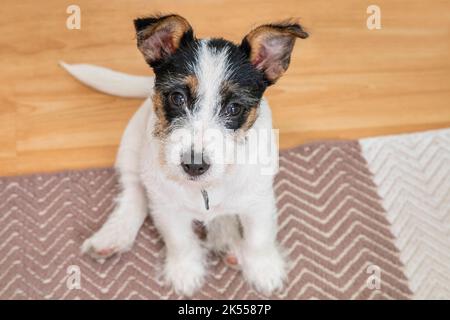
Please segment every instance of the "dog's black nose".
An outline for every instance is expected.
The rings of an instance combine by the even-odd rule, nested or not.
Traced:
[[[187,173],[191,176],[199,176],[203,174],[209,169],[210,165],[205,161],[203,157],[202,158],[201,163],[198,163],[198,164],[193,161],[191,161],[191,163],[182,162],[181,165],[186,173]]]

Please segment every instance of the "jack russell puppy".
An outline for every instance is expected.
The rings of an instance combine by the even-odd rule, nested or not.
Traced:
[[[130,249],[146,217],[150,214],[165,243],[166,254],[163,272],[164,279],[179,293],[189,296],[202,286],[207,268],[207,250],[226,253],[229,264],[238,264],[246,280],[263,294],[270,294],[283,286],[287,270],[285,258],[276,242],[277,226],[277,211],[272,182],[278,168],[278,149],[269,106],[262,96],[266,88],[276,82],[288,67],[296,38],[306,39],[308,35],[298,23],[290,21],[259,26],[246,35],[239,45],[223,39],[197,39],[189,22],[178,14],[141,18],[134,20],[138,48],[154,73],[154,77],[133,76],[90,65],[72,65],[61,63],[66,70],[82,82],[103,92],[126,97],[146,97],[147,99],[131,119],[123,135],[118,152],[116,163],[121,189],[115,209],[101,228],[83,243],[82,251],[100,260]],[[201,241],[192,227],[194,221],[201,221],[207,230],[206,240]]]

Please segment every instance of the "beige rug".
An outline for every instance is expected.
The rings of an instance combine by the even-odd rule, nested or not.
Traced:
[[[281,170],[275,182],[279,211],[279,240],[288,251],[291,264],[288,281],[284,290],[270,298],[279,299],[375,299],[450,298],[450,129],[416,134],[342,142],[318,142],[281,152],[280,162]],[[158,276],[162,263],[164,244],[149,219],[145,223],[132,250],[101,264],[79,254],[80,243],[100,226],[114,206],[113,199],[118,192],[113,169],[95,169],[83,171],[4,178],[0,178],[0,299],[180,299],[170,288],[163,286]],[[228,268],[221,262],[212,257],[208,281],[194,298],[217,299],[252,299],[267,298],[253,291],[243,280],[239,272]]]

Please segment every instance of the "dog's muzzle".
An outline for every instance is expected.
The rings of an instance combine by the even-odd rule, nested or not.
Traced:
[[[183,161],[182,160],[181,165],[184,171],[188,174],[193,177],[199,176],[205,173],[210,168],[210,164],[206,161],[204,156],[201,154],[197,154],[191,153],[191,158],[187,157],[189,161]]]

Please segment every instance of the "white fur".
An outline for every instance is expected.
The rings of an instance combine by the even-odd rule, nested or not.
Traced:
[[[214,110],[217,110],[216,106],[218,102],[220,86],[229,76],[229,73],[227,61],[227,50],[216,52],[214,48],[208,47],[207,40],[202,40],[199,53],[198,54],[197,63],[194,67],[194,71],[198,80],[198,94],[201,99],[196,104],[203,106],[201,114],[206,122],[216,115],[215,114]]]
[[[271,175],[264,174],[260,164],[220,165],[212,164],[212,173],[197,182],[183,178],[181,169],[175,164],[162,165],[160,156],[166,154],[166,144],[152,135],[156,119],[150,98],[148,98],[129,122],[122,139],[117,156],[116,167],[119,174],[122,191],[115,209],[103,227],[83,243],[82,250],[97,258],[104,258],[114,253],[130,249],[149,209],[155,223],[165,242],[167,252],[164,271],[164,276],[177,292],[187,295],[193,294],[202,284],[206,273],[205,250],[192,230],[192,220],[197,219],[210,226],[208,240],[217,249],[228,248],[235,252],[242,266],[244,277],[260,291],[268,294],[281,287],[286,274],[285,262],[276,243],[277,217],[274,194],[272,186],[275,169]],[[219,127],[209,111],[213,109],[217,92],[214,86],[226,76],[222,53],[210,52],[204,46],[199,54],[202,67],[196,70],[200,85],[200,90],[204,91],[203,100],[199,102],[203,124],[208,127]],[[81,81],[104,92],[126,96],[144,94],[149,79],[116,74],[113,86],[108,84],[107,77],[113,71],[103,70],[93,78],[94,66],[63,66]],[[272,126],[271,113],[267,103],[263,98],[258,117],[252,128],[271,130]],[[200,190],[204,188],[208,190],[210,210],[206,210]],[[238,235],[236,214],[243,228],[243,239]],[[247,144],[257,143],[251,136],[247,136]],[[132,86],[137,86],[141,92],[132,91]],[[265,142],[276,148],[272,139]],[[177,145],[180,150],[187,146]],[[212,72],[217,67],[218,73]]]
[[[225,139],[223,142],[229,145],[234,145],[234,137],[227,133],[223,125],[218,118],[215,110],[219,109],[220,86],[228,77],[229,71],[227,68],[227,50],[218,51],[207,46],[207,40],[203,40],[197,54],[197,61],[195,65],[191,66],[198,80],[198,98],[191,110],[187,110],[188,118],[177,124],[177,130],[175,130],[167,137],[166,142],[163,147],[163,154],[165,158],[166,165],[162,168],[168,176],[184,181],[188,177],[180,165],[181,161],[180,154],[190,154],[192,147],[196,154],[202,154],[210,159],[214,159],[214,165],[203,175],[198,180],[196,184],[197,188],[196,192],[213,184],[222,182],[223,175],[233,169],[232,167],[226,164],[225,158],[230,155],[224,153],[220,154],[222,144],[217,144],[215,139],[208,139],[215,133],[220,133],[220,137]],[[228,149],[230,154],[233,150]]]

